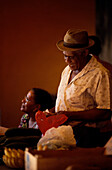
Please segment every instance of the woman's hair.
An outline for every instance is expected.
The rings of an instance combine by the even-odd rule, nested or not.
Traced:
[[[43,111],[47,109],[50,109],[52,106],[52,98],[50,94],[45,90],[38,88],[32,88],[31,90],[33,91],[34,95],[34,99],[36,104],[40,104],[41,107],[40,108],[41,111]]]

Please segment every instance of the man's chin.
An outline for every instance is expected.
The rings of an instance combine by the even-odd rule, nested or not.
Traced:
[[[73,66],[69,66],[72,71],[78,70],[77,69],[77,68]]]

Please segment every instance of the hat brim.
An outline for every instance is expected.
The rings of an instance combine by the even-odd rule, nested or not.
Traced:
[[[81,48],[77,48],[65,47],[63,43],[65,42],[62,40],[60,40],[59,43],[58,41],[56,45],[59,50],[62,51],[77,51],[83,49],[87,49],[94,45],[95,44],[94,40],[90,39],[89,38],[89,42],[88,46],[83,47]]]

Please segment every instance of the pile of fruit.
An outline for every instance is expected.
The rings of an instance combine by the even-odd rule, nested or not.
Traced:
[[[17,149],[5,148],[4,150],[3,161],[6,165],[7,166],[11,168],[23,168],[24,166],[24,151],[20,149],[16,150]]]
[[[41,134],[40,130],[31,128],[9,128],[5,133],[5,135],[1,136],[0,137],[0,157],[6,165],[7,166],[11,168],[22,168],[24,165],[24,154],[25,148],[37,148],[37,144],[40,138],[41,138]]]

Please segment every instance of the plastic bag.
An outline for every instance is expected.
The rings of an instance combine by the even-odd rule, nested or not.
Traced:
[[[57,127],[65,122],[68,118],[68,117],[63,114],[50,116],[51,117],[46,117],[44,113],[42,111],[38,111],[35,115],[35,118],[40,130],[41,130],[42,134],[44,135],[47,130],[53,127],[57,128]]]
[[[72,127],[70,125],[66,126],[67,125],[63,125],[57,128],[54,128],[54,127],[46,131],[45,135],[40,139],[37,145],[37,147],[40,145],[44,146],[47,145],[48,149],[53,149],[55,150],[59,148],[68,148],[76,146],[76,140],[75,140]]]

